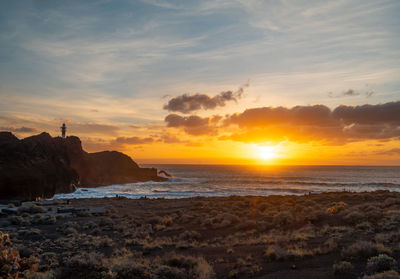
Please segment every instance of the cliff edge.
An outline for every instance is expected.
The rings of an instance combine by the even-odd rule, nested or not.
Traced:
[[[73,192],[77,186],[95,187],[113,184],[121,184],[153,180],[154,181],[164,181],[166,178],[158,177],[156,168],[140,168],[128,155],[115,151],[106,151],[94,153],[84,152],[79,137],[71,136],[64,139],[57,137],[53,138],[47,133],[43,133],[20,140],[9,132],[0,132],[0,199],[10,199],[33,200],[38,197],[43,198],[49,198],[58,193],[66,193]]]

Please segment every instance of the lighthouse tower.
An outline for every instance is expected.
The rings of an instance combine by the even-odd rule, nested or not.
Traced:
[[[61,127],[60,127],[62,135],[62,138],[65,139],[66,137],[66,126],[64,122]]]

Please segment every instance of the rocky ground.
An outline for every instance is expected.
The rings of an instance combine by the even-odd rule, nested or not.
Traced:
[[[0,220],[0,230],[4,233],[1,239],[1,276],[36,278],[297,278],[400,278],[398,272],[400,257],[400,194],[390,192],[354,193],[343,192],[294,196],[203,198],[179,199],[143,199],[133,200],[122,198],[87,199],[71,200],[70,202],[27,204],[17,207],[10,204]]]

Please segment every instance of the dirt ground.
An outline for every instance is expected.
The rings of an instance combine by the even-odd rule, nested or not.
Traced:
[[[17,270],[7,272],[30,278],[103,278],[329,278],[396,278],[400,256],[400,193],[383,191],[367,193],[329,193],[300,196],[228,197],[177,199],[141,199],[111,198],[70,200],[68,204],[42,205],[25,205],[16,209],[16,213],[0,218],[0,230],[10,236],[10,243],[6,248],[19,252],[15,260],[20,262]],[[57,214],[71,209],[79,209],[71,213]],[[90,213],[89,208],[105,209]]]

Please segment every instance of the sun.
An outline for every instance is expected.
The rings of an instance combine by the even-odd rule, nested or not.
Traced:
[[[275,158],[278,156],[277,151],[278,151],[276,146],[258,146],[257,149],[257,155],[260,159],[265,160],[270,160]]]

